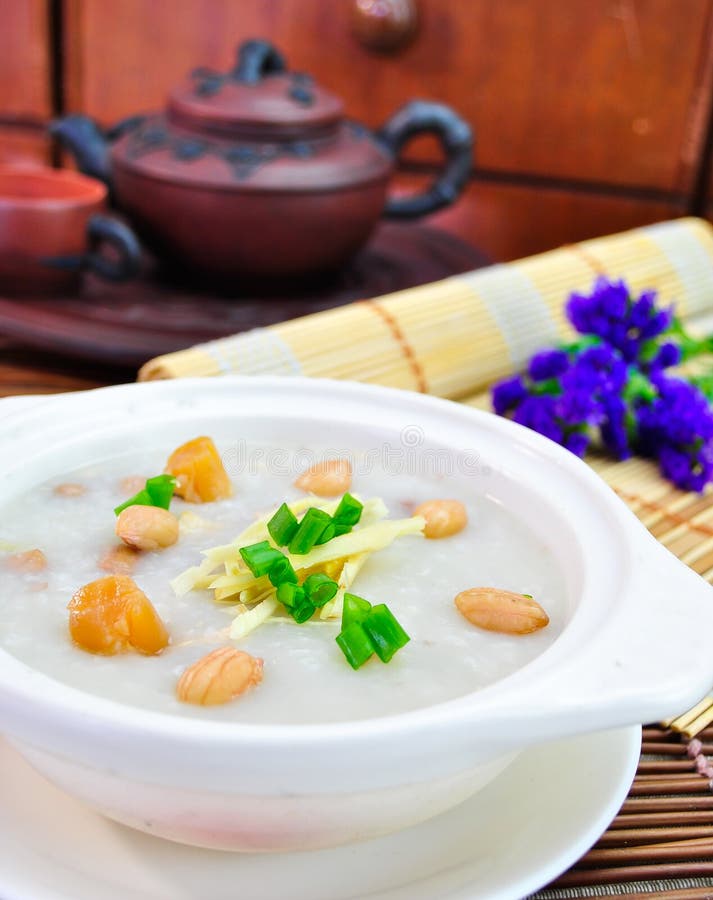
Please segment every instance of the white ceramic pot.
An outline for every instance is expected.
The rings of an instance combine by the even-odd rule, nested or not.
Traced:
[[[0,650],[0,730],[45,776],[107,815],[148,832],[194,844],[243,850],[306,849],[354,841],[415,824],[462,801],[494,776],[527,745],[580,732],[651,721],[683,709],[703,695],[713,682],[709,635],[713,629],[713,590],[657,543],[599,477],[582,462],[544,438],[498,417],[434,398],[361,384],[275,377],[226,378],[131,385],[50,398],[0,417],[0,503],[37,483],[112,452],[117,445],[169,442],[189,424],[199,434],[227,424],[245,436],[257,421],[308,446],[316,427],[328,433],[362,433],[375,442],[394,440],[416,426],[423,438],[421,449],[448,448],[455,454],[475,450],[487,477],[487,491],[542,536],[546,535],[568,587],[568,621],[560,637],[539,657],[509,677],[472,694],[414,712],[350,723],[297,726],[227,724],[161,714],[120,705],[63,685]]]

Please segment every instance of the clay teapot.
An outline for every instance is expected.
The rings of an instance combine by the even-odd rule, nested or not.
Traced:
[[[172,266],[186,267],[222,277],[243,274],[290,276],[336,268],[365,243],[380,217],[414,219],[452,203],[463,189],[472,162],[471,128],[449,108],[438,103],[414,101],[401,108],[377,133],[344,117],[342,101],[305,74],[288,71],[283,55],[265,40],[250,40],[239,46],[236,66],[225,74],[203,68],[194,70],[185,82],[170,92],[165,112],[131,117],[104,132],[88,116],[70,115],[52,123],[51,130],[75,156],[80,170],[108,183],[116,206],[126,214],[148,247]],[[434,133],[442,143],[446,157],[443,171],[425,193],[401,198],[387,198],[388,185],[400,149],[414,134]]]

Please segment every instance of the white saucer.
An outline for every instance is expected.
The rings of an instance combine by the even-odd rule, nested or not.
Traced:
[[[626,796],[639,760],[641,731],[638,726],[563,741],[524,752],[498,779],[457,809],[407,831],[358,845],[311,853],[246,855],[194,849],[154,838],[105,820],[44,781],[4,742],[0,741],[0,899],[5,900],[222,900],[400,900],[518,900],[549,882],[581,857],[607,827]]]

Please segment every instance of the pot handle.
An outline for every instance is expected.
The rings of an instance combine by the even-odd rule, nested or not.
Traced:
[[[40,261],[51,268],[69,271],[89,271],[106,280],[116,282],[129,280],[138,274],[141,260],[141,250],[139,242],[129,227],[114,219],[106,216],[95,214],[88,220],[86,231],[89,249],[86,253],[45,258]],[[106,255],[99,250],[104,243],[111,246],[114,252],[113,256]]]
[[[141,258],[141,250],[138,240],[130,228],[115,219],[101,215],[93,215],[87,224],[87,233],[90,250],[83,257],[83,266],[105,280],[116,282],[129,280],[138,274]],[[101,253],[102,244],[108,244],[115,251],[116,259]]]
[[[439,103],[417,100],[409,103],[399,109],[377,134],[377,138],[396,159],[405,144],[414,136],[424,133],[433,133],[441,141],[446,157],[445,169],[427,190],[414,196],[388,199],[384,212],[385,217],[404,219],[420,217],[452,204],[464,189],[471,167],[474,138],[470,126],[449,107]]]
[[[534,741],[556,739],[581,732],[651,722],[682,713],[709,691],[713,680],[713,656],[710,651],[710,635],[713,628],[713,588],[672,554],[637,522],[632,529],[632,571],[622,589],[627,594],[606,620],[582,642],[581,649],[520,690],[508,700],[501,700],[492,714],[497,721],[489,726],[495,734],[505,734],[514,722],[525,723]]]

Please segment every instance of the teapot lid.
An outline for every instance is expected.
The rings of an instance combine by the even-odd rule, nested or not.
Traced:
[[[283,55],[265,40],[248,40],[238,48],[236,65],[225,74],[204,67],[194,70],[187,81],[169,93],[168,116],[180,125],[220,134],[268,139],[292,139],[299,136],[313,136],[331,131],[343,116],[343,105],[340,99],[315,83],[310,75],[288,71]]]

